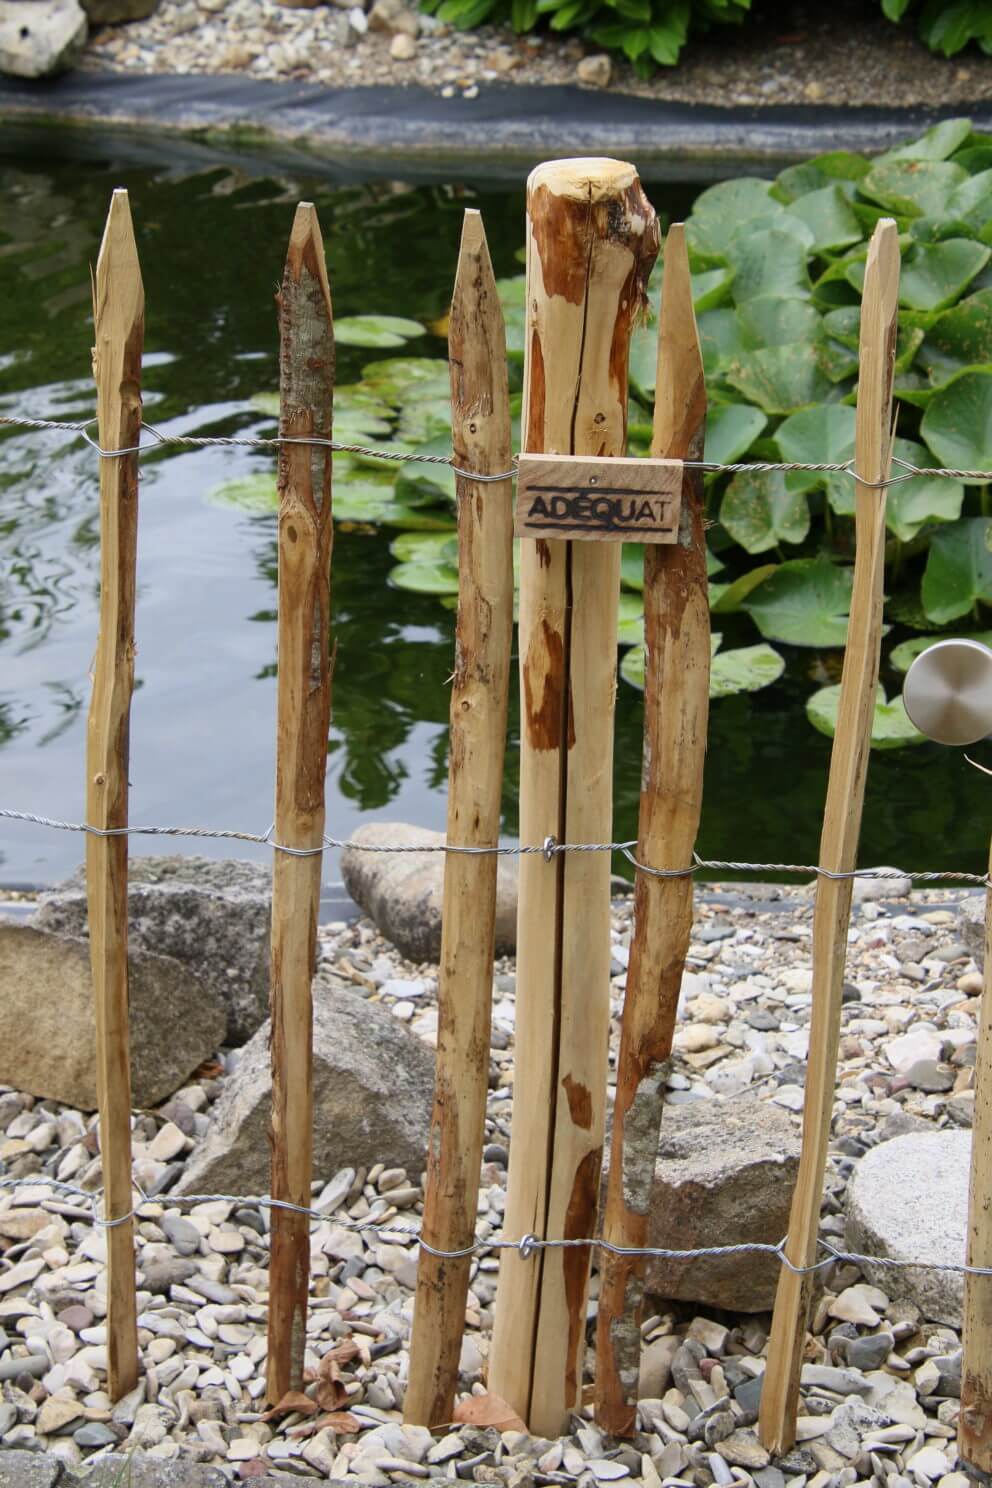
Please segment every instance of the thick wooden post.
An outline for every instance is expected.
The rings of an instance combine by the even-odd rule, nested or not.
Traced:
[[[326,753],[331,701],[330,570],[332,540],[331,451],[323,447],[283,444],[279,460],[277,741],[274,841],[295,849],[320,849],[324,829]],[[272,1195],[302,1206],[310,1204],[312,1156],[312,982],[320,891],[321,855],[296,856],[274,852],[271,937]],[[334,376],[333,318],[321,233],[314,206],[301,202],[296,211],[278,302],[280,341],[280,437],[331,437]],[[309,1274],[309,1223],[306,1216],[276,1209],[272,1214],[268,1340],[267,1395],[275,1404],[288,1389],[302,1389]]]
[[[488,1084],[497,871],[497,856],[455,853],[445,859],[436,1074],[422,1234],[431,1247],[452,1251],[470,1246],[474,1236]],[[447,842],[464,847],[495,847],[498,843],[513,620],[513,521],[511,481],[481,483],[458,478],[459,598],[450,722]],[[512,451],[504,324],[480,212],[466,211],[449,324],[453,443],[456,466],[485,475],[510,470]],[[452,1419],[471,1258],[443,1259],[420,1249],[405,1418],[414,1424],[435,1425]]]
[[[963,1353],[959,1451],[965,1467],[976,1479],[985,1480],[992,1472],[992,1277],[966,1274],[964,1286]],[[977,1052],[966,1260],[969,1266],[992,1267],[992,891],[987,891],[986,902],[984,981]],[[992,857],[989,872],[992,878]]]
[[[102,830],[128,827],[129,722],[134,673],[134,629],[138,503],[138,455],[128,454],[100,461],[100,615],[87,734],[86,822]],[[88,835],[85,843],[91,969],[94,989],[98,1099],[105,1217],[114,1220],[132,1209],[131,1163],[128,955],[128,846],[126,836],[100,837]],[[127,193],[118,189],[113,195],[94,277],[94,374],[97,388],[98,434],[102,449],[131,449],[139,443],[142,419],[140,387],[144,326],[144,294]],[[107,1229],[108,1281],[108,1390],[115,1401],[136,1385],[138,1371],[133,1220],[128,1219]]]
[[[578,1237],[594,1234],[602,1157],[609,1025],[609,854],[593,852],[521,859],[518,925],[516,1071],[506,1228],[511,1235]],[[658,248],[657,222],[632,165],[596,159],[555,161],[536,168],[528,182],[527,298],[528,320],[524,397],[525,450],[611,457],[625,453],[629,340]],[[549,834],[561,842],[608,843],[612,836],[612,757],[620,545],[524,539],[522,546],[520,619],[521,723],[520,831],[525,844],[542,843]],[[580,1397],[590,1251],[574,1249],[502,1254],[490,1368],[491,1388],[509,1401],[538,1435],[558,1435]]]
[[[684,471],[681,521],[676,544],[645,546],[645,646],[644,742],[637,857],[646,866],[675,871],[690,864],[700,818],[708,710],[710,634],[701,470]],[[643,1247],[647,1242],[648,1214],[680,986],[691,935],[693,898],[691,877],[660,878],[639,872],[636,881],[633,930],[619,1051],[604,1239],[621,1247]],[[703,458],[706,397],[683,226],[673,225],[666,241],[661,305],[652,455],[697,461]],[[597,1423],[616,1436],[634,1432],[641,1339],[644,1260],[603,1253],[597,1329]]]
[[[837,726],[831,757],[819,862],[829,872],[851,872],[856,864],[879,664],[882,621],[886,491],[858,482],[855,501],[856,545],[853,589]],[[814,916],[812,1009],[800,1166],[793,1200],[786,1253],[793,1265],[810,1265],[815,1258],[824,1173],[835,1089],[843,983],[853,880],[820,878],[817,884]],[[892,388],[896,339],[900,257],[896,223],[883,218],[875,229],[869,251],[862,304],[855,465],[866,483],[886,479],[890,472],[892,428]],[[812,1278],[781,1268],[760,1408],[760,1435],[765,1447],[777,1455],[793,1445]]]

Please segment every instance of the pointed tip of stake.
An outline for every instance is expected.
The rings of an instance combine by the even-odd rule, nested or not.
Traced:
[[[495,286],[495,277],[488,248],[488,244],[481,212],[469,208],[464,214],[459,253],[455,274],[452,298],[453,307],[480,304],[484,295],[489,295],[498,308],[498,301]]]
[[[296,208],[290,235],[285,267],[288,274],[298,281],[304,267],[319,281],[329,315],[331,300],[323,239],[316,207],[310,202],[300,202]]]
[[[477,251],[486,244],[486,238],[481,211],[469,208],[464,211],[461,239],[461,251]]]
[[[689,459],[698,445],[698,457],[702,456],[702,434],[706,413],[706,391],[703,365],[692,295],[692,284],[683,223],[675,223],[670,227],[665,243],[659,325],[652,453],[659,457]]]
[[[892,218],[881,218],[877,223],[870,241],[865,278],[865,297],[871,292],[871,285],[879,296],[881,313],[886,321],[894,319],[897,314],[900,270],[900,256],[898,226]]]
[[[143,312],[144,298],[140,266],[127,189],[115,189],[112,194],[94,276],[94,320],[99,327],[103,316],[109,313],[112,294],[117,315],[135,320]]]

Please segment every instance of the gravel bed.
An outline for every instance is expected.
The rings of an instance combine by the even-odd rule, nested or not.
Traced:
[[[506,1484],[508,1488],[631,1480],[647,1486],[810,1488],[968,1488],[955,1451],[961,1359],[958,1331],[926,1320],[900,1293],[900,1272],[890,1272],[883,1292],[850,1264],[835,1263],[822,1277],[804,1373],[798,1447],[775,1463],[759,1445],[753,1423],[770,1318],[679,1304],[661,1307],[642,1326],[652,1394],[641,1401],[637,1437],[621,1445],[602,1436],[585,1408],[561,1441],[468,1424],[432,1432],[401,1424],[416,1265],[414,1246],[353,1231],[346,1221],[416,1222],[422,1207],[422,1174],[378,1165],[318,1175],[313,1202],[327,1217],[314,1229],[307,1362],[311,1383],[299,1410],[266,1420],[263,1400],[269,1230],[267,1215],[229,1201],[179,1206],[169,1195],[209,1125],[210,1110],[238,1053],[224,1050],[161,1108],[134,1117],[136,1173],[150,1199],[138,1224],[140,1384],[116,1405],[106,1395],[106,1246],[84,1200],[56,1199],[30,1178],[48,1175],[92,1190],[101,1180],[94,1117],[0,1088],[0,1166],[30,1184],[0,1199],[0,1447],[54,1453],[71,1469],[119,1451],[221,1468],[228,1478],[322,1476],[374,1484],[434,1478]],[[961,935],[960,893],[934,890],[893,901],[893,886],[874,882],[856,908],[851,930],[837,1094],[821,1224],[824,1238],[842,1244],[844,1190],[858,1157],[898,1133],[970,1126],[981,976]],[[750,1090],[799,1119],[810,1010],[811,890],[731,887],[700,891],[668,1101],[713,1102]],[[430,1045],[436,1040],[436,966],[405,963],[366,920],[322,926],[315,997],[330,998],[345,985],[382,1004]],[[492,1060],[478,1220],[482,1237],[501,1228],[510,1133],[515,997],[513,961],[495,967]],[[463,1391],[482,1393],[498,1262],[484,1252],[473,1265],[460,1379]],[[612,984],[615,1054],[631,927],[631,899],[614,901]]]
[[[907,27],[896,28],[878,13],[877,3],[843,0],[836,6],[764,4],[744,28],[720,26],[685,49],[681,64],[642,81],[624,60],[605,56],[577,38],[543,34],[521,37],[491,26],[459,33],[397,0],[339,0],[300,9],[271,0],[163,0],[150,19],[94,30],[82,66],[91,70],[155,73],[237,73],[253,78],[296,80],[336,86],[418,83],[439,90],[443,96],[469,95],[498,80],[531,85],[575,83],[666,101],[733,107],[805,104],[955,110],[992,98],[992,60],[973,46],[952,60],[932,55]]]

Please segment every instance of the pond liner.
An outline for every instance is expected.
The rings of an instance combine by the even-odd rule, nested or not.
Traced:
[[[102,149],[110,135],[116,152],[135,161],[161,159],[163,140],[171,136],[175,153],[190,165],[226,162],[271,169],[275,162],[344,181],[401,173],[408,180],[445,180],[483,170],[491,180],[517,179],[536,162],[554,156],[604,153],[633,159],[646,179],[699,181],[724,177],[748,167],[766,170],[827,150],[880,151],[920,132],[942,118],[970,115],[978,129],[992,127],[992,104],[988,100],[945,110],[780,106],[723,109],[564,86],[481,85],[477,97],[445,97],[420,86],[377,86],[336,89],[312,84],[253,80],[235,74],[178,76],[76,72],[36,81],[0,77],[0,153],[33,148],[17,123],[82,126],[74,147],[82,159],[103,133]]]

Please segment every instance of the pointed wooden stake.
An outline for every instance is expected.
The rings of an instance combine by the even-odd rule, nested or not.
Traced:
[[[710,632],[701,471],[684,471],[679,542],[645,547],[645,649],[644,744],[637,861],[660,869],[678,869],[690,864],[700,818],[708,711]],[[680,986],[691,934],[693,895],[691,877],[658,878],[641,872],[636,881],[633,936],[627,977],[619,1055],[604,1238],[619,1247],[642,1247],[647,1243],[648,1214]],[[661,458],[703,459],[706,397],[683,226],[675,224],[667,236],[661,304],[652,454]],[[612,1434],[628,1436],[634,1432],[641,1342],[644,1259],[603,1253],[597,1328],[596,1422]]]
[[[546,863],[539,854],[522,857],[519,892],[515,1093],[505,1229],[513,1236],[581,1237],[595,1233],[604,1128],[609,1020],[609,855],[573,853]],[[597,159],[556,161],[538,167],[528,181],[527,305],[528,322],[524,396],[524,448],[530,452],[609,456],[625,453],[629,340],[658,247],[657,221],[632,165]],[[520,616],[521,722],[520,830],[522,841],[610,842],[612,831],[612,762],[620,544],[522,539]],[[540,1435],[558,1436],[580,1398],[590,1252],[579,1248],[549,1250],[527,1258],[503,1251],[490,1364],[490,1383]]]
[[[966,1274],[964,1283],[962,1388],[959,1424],[959,1452],[966,1469],[976,1481],[986,1481],[992,1473],[992,1277]],[[966,1264],[992,1268],[992,890],[986,894],[984,981],[977,1049]],[[992,878],[992,857],[989,872]]]
[[[436,1074],[422,1234],[437,1249],[456,1250],[470,1246],[474,1236],[488,1084],[497,869],[496,856],[451,854],[445,859]],[[458,479],[459,589],[455,671],[451,696],[447,841],[457,846],[484,847],[498,844],[513,621],[512,482],[480,483]],[[465,213],[448,333],[455,464],[488,475],[511,468],[512,447],[504,325],[480,212]],[[403,1411],[408,1422],[431,1426],[451,1420],[464,1324],[471,1257],[443,1260],[422,1248],[419,1255],[409,1379]]]
[[[131,454],[100,460],[100,604],[99,629],[87,733],[86,822],[102,830],[128,826],[129,722],[134,673],[134,628],[138,507],[138,455]],[[132,1209],[128,961],[128,845],[126,836],[86,836],[86,865],[90,951],[95,1007],[97,1075],[105,1217],[114,1220]],[[98,437],[103,450],[132,448],[139,443],[142,418],[140,387],[144,326],[144,294],[127,193],[119,189],[113,194],[94,279],[94,375],[97,387]],[[128,1219],[106,1230],[108,1262],[108,1392],[115,1401],[136,1386],[138,1372],[133,1221]]]
[[[856,863],[879,665],[882,622],[886,492],[858,482],[855,500],[856,544],[853,587],[837,724],[830,764],[819,863],[828,872],[852,871]],[[801,1156],[785,1253],[794,1266],[810,1265],[815,1259],[824,1173],[834,1096],[852,880],[818,879],[814,914],[812,1007]],[[892,398],[900,261],[897,226],[891,219],[879,221],[869,249],[862,305],[856,436],[856,468],[867,483],[887,479],[891,462]],[[793,1445],[812,1278],[781,1268],[759,1415],[761,1441],[776,1456]]]
[[[327,740],[331,703],[330,572],[332,538],[331,451],[323,447],[283,444],[279,458],[278,647],[275,842],[297,849],[320,848],[324,829]],[[271,936],[272,1196],[303,1206],[310,1204],[313,1130],[311,984],[315,957],[322,857],[319,852],[300,857],[274,852]],[[321,233],[314,206],[303,202],[297,207],[279,296],[281,437],[331,437],[334,376],[333,316]],[[272,1213],[268,1342],[267,1395],[274,1405],[288,1389],[302,1390],[310,1250],[307,1216],[276,1209]]]

